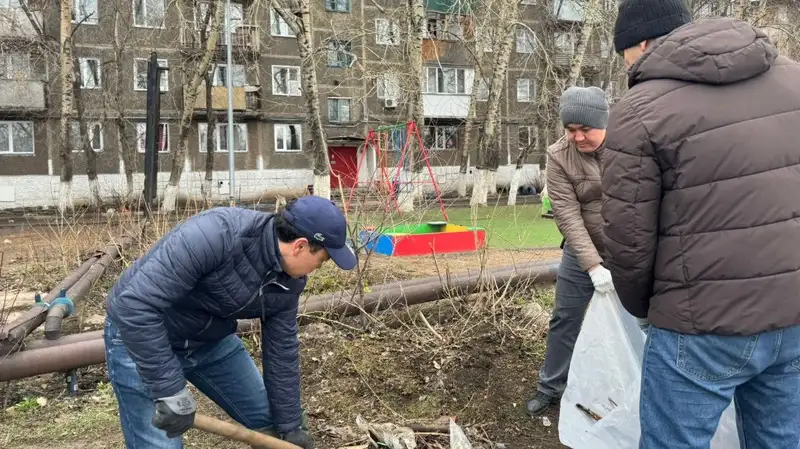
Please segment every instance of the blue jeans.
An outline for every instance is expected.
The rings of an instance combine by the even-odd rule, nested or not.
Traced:
[[[708,449],[723,412],[735,399],[740,443],[743,449],[800,449],[800,326],[748,336],[686,335],[650,326],[643,362],[640,410],[641,430],[640,449]]]
[[[269,402],[261,373],[237,336],[231,335],[218,342],[209,344],[189,354],[176,354],[182,365],[186,379],[223,409],[236,421],[249,429],[261,429],[272,425]],[[179,449],[183,447],[182,438],[167,439],[165,432],[153,426],[151,420],[155,412],[154,403],[143,384],[134,364],[120,338],[118,328],[107,319],[104,335],[109,378],[119,405],[121,425],[127,449]]]

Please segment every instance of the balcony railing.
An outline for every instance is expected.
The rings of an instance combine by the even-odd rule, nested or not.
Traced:
[[[239,25],[231,32],[231,43],[233,48],[240,51],[250,51],[254,52],[258,51],[260,46],[259,31],[259,27],[254,25]],[[204,47],[201,38],[201,34],[198,26],[193,22],[188,22],[182,28],[182,45],[187,48],[200,49]],[[227,45],[227,37],[225,31],[221,29],[217,43],[218,49],[223,50]]]
[[[260,86],[246,86],[244,87],[233,87],[232,91],[233,95],[233,109],[239,111],[256,111],[260,109],[261,105],[260,90]],[[226,110],[228,106],[228,92],[226,87],[222,86],[212,86],[212,109],[217,110]],[[199,87],[199,93],[195,101],[194,109],[198,110],[206,110],[206,104],[205,83]]]
[[[42,110],[46,109],[44,82],[33,80],[14,80],[0,79],[0,110],[14,109],[15,110]]]
[[[0,8],[0,38],[10,38],[37,39],[37,34],[30,20],[22,8]],[[31,11],[32,15],[34,19],[38,24],[43,26],[41,12],[37,11]]]

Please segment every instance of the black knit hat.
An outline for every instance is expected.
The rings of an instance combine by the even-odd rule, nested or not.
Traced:
[[[624,50],[635,46],[641,42],[663,36],[692,21],[691,13],[682,0],[624,0],[620,5],[614,33],[614,43],[616,51],[620,53]]]

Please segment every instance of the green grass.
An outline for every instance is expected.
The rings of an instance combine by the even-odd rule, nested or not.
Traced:
[[[546,247],[556,247],[560,245],[562,237],[553,220],[541,217],[541,205],[536,205],[486,207],[477,209],[477,216],[473,219],[470,208],[452,208],[446,209],[449,223],[467,226],[476,226],[486,229],[489,248],[512,249],[526,249]],[[425,212],[421,215],[406,215],[383,226],[388,226],[403,223],[419,223],[443,220],[440,209],[433,209]],[[374,217],[365,221],[377,224]]]

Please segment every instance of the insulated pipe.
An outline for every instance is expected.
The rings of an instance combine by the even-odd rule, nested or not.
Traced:
[[[83,299],[88,293],[95,281],[100,278],[107,268],[116,258],[119,254],[119,247],[116,245],[109,245],[97,262],[90,267],[86,274],[73,284],[66,293],[66,297],[55,299],[47,315],[47,321],[45,329],[45,339],[52,340],[58,339],[61,335],[61,327],[63,318],[69,316],[74,309],[73,301],[77,302]],[[132,240],[128,239],[121,245],[132,244]]]
[[[13,322],[7,324],[0,329],[0,355],[6,354],[15,350],[26,336],[38,327],[45,321],[49,307],[49,302],[58,297],[62,291],[70,288],[74,284],[88,271],[90,267],[100,259],[100,255],[98,254],[86,260],[81,266],[60,282],[42,299],[43,303],[38,303]]]
[[[428,284],[418,284],[391,294],[384,292],[366,294],[360,308],[351,303],[333,299],[308,301],[301,308],[301,312],[306,314],[332,311],[346,316],[358,314],[362,308],[368,312],[379,310],[382,306],[391,307],[416,304],[432,301],[453,295],[479,291],[487,286],[486,280],[491,280],[497,283],[507,283],[513,286],[526,281],[545,282],[555,282],[558,266],[557,260],[516,270],[501,272],[489,277],[470,276],[460,277],[447,286]],[[0,382],[24,378],[53,372],[66,371],[105,362],[104,342],[102,338],[89,340],[32,350],[22,351],[0,360]],[[253,325],[253,321],[248,322]]]
[[[447,287],[451,288],[454,281],[468,277],[475,277],[481,274],[479,270],[451,274],[442,279],[437,276],[432,276],[402,281],[398,281],[374,286],[371,292],[364,295],[366,301],[372,303],[378,298],[382,298],[388,295],[403,295],[411,287],[421,285],[435,286],[445,282]],[[34,350],[64,345],[84,341],[103,338],[103,330],[85,332],[64,336],[55,340],[36,340],[25,344],[24,350]],[[303,300],[300,309],[300,314],[318,313],[325,310],[320,310],[320,303],[338,304],[357,298],[351,291],[320,295],[310,296]],[[527,263],[516,266],[505,266],[483,271],[483,275],[495,277],[508,275],[514,272],[520,272],[533,267],[541,267],[555,262],[540,262]],[[239,320],[237,332],[241,334],[257,330],[258,324],[257,320]]]

